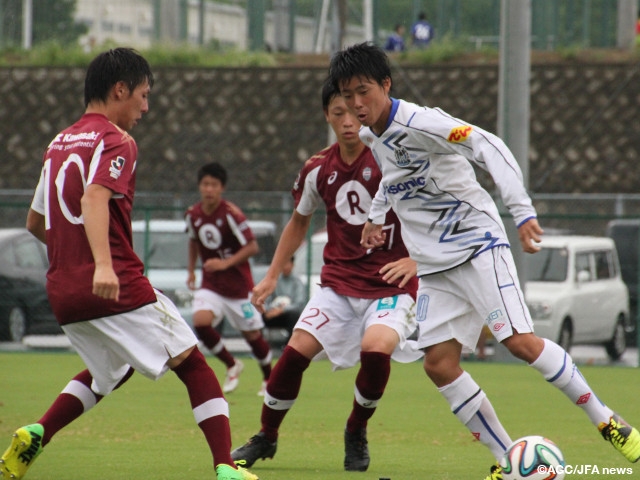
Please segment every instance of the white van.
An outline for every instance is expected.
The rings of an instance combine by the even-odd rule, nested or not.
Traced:
[[[140,220],[132,222],[134,249],[145,265],[145,273],[154,287],[160,290],[173,300],[185,319],[190,323],[192,318],[191,307],[193,294],[187,287],[188,238],[186,231],[186,224],[184,220],[167,220],[153,219],[148,221]],[[259,253],[250,259],[254,282],[258,281],[264,277],[272,258],[276,242],[276,224],[270,221],[256,220],[248,220],[249,225],[258,242],[260,249]],[[201,271],[199,267],[196,271],[196,284],[199,285],[201,280]]]
[[[527,257],[529,262],[528,277],[525,294],[537,334],[557,342],[568,351],[573,344],[602,344],[613,361],[619,359],[626,348],[625,328],[629,318],[629,299],[627,287],[622,279],[615,245],[612,239],[605,237],[544,235],[542,239],[540,252]]]

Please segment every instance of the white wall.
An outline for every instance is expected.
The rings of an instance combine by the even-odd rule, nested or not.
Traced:
[[[141,49],[150,47],[154,40],[154,21],[153,0],[77,0],[76,19],[88,25],[89,33],[80,40],[84,46],[100,45],[109,40],[119,45],[126,45]],[[247,17],[245,9],[240,6],[205,2],[205,43],[215,40],[225,45],[244,50],[248,47]],[[311,17],[296,17],[295,22],[294,50],[298,53],[312,53],[315,49],[315,34],[316,22]],[[196,45],[199,38],[199,0],[189,0],[187,17],[188,43]],[[275,29],[273,12],[267,12],[265,16],[265,44],[275,47]],[[348,25],[345,43],[349,44],[364,41],[364,31],[361,25]],[[163,22],[164,28],[170,32],[168,42],[177,41],[176,26],[173,18],[165,18]],[[331,49],[332,22],[328,22],[323,51],[328,53]],[[176,11],[177,0],[163,0],[175,2],[166,10],[170,16]]]

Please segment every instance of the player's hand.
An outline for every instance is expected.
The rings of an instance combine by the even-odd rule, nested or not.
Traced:
[[[384,243],[386,238],[386,234],[382,232],[382,225],[377,225],[367,221],[364,225],[361,236],[361,245],[367,249],[381,247]]]
[[[417,263],[409,257],[406,257],[396,261],[388,263],[381,268],[379,272],[383,275],[383,280],[390,284],[395,284],[399,279],[398,287],[402,288],[414,277],[417,275]]]
[[[269,277],[264,277],[258,284],[254,286],[252,293],[251,302],[261,314],[265,312],[265,302],[268,297],[272,294],[276,287],[277,283],[277,278],[273,279]]]
[[[219,258],[210,258],[205,261],[203,265],[204,270],[208,272],[222,271],[227,269],[228,267],[226,260]]]
[[[190,272],[189,271],[188,276],[186,283],[189,289],[191,290],[195,290],[196,288],[196,277],[194,272]]]
[[[536,218],[532,218],[518,228],[518,234],[524,252],[529,253],[537,253],[541,248],[537,245],[541,240],[541,236],[544,232],[540,226]]]
[[[119,280],[112,267],[106,267],[96,266],[93,279],[93,284],[92,293],[97,296],[104,299],[119,301]]]

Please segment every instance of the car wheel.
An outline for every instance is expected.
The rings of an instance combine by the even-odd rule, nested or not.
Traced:
[[[604,345],[608,355],[612,361],[618,360],[624,352],[626,348],[626,338],[624,318],[622,314],[618,319],[618,320],[615,326],[612,338]]]
[[[8,328],[9,336],[9,340],[15,342],[21,342],[26,333],[27,329],[27,317],[25,311],[20,307],[15,307],[10,311],[9,318],[9,323]]]
[[[572,324],[570,319],[566,318],[563,322],[560,331],[557,343],[567,352],[569,352],[572,345]]]

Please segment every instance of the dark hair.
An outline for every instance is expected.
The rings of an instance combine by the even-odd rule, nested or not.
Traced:
[[[322,96],[322,106],[324,111],[328,110],[329,105],[334,97],[340,96],[340,92],[331,81],[331,79],[327,78],[324,83],[322,89],[321,98]]]
[[[391,70],[388,57],[380,47],[370,42],[364,42],[346,48],[334,54],[331,59],[329,69],[329,78],[335,89],[340,90],[340,86],[355,77],[362,77],[382,85],[384,80],[387,78],[391,79]]]
[[[111,88],[119,81],[126,82],[130,92],[147,80],[151,88],[153,86],[154,80],[149,64],[141,55],[131,48],[115,48],[100,54],[92,60],[88,68],[85,79],[84,95],[85,107],[94,100],[106,102]]]
[[[201,167],[199,170],[197,175],[198,183],[206,176],[210,176],[217,179],[221,182],[223,186],[226,185],[227,177],[227,172],[225,168],[220,164],[216,162],[212,162]]]

